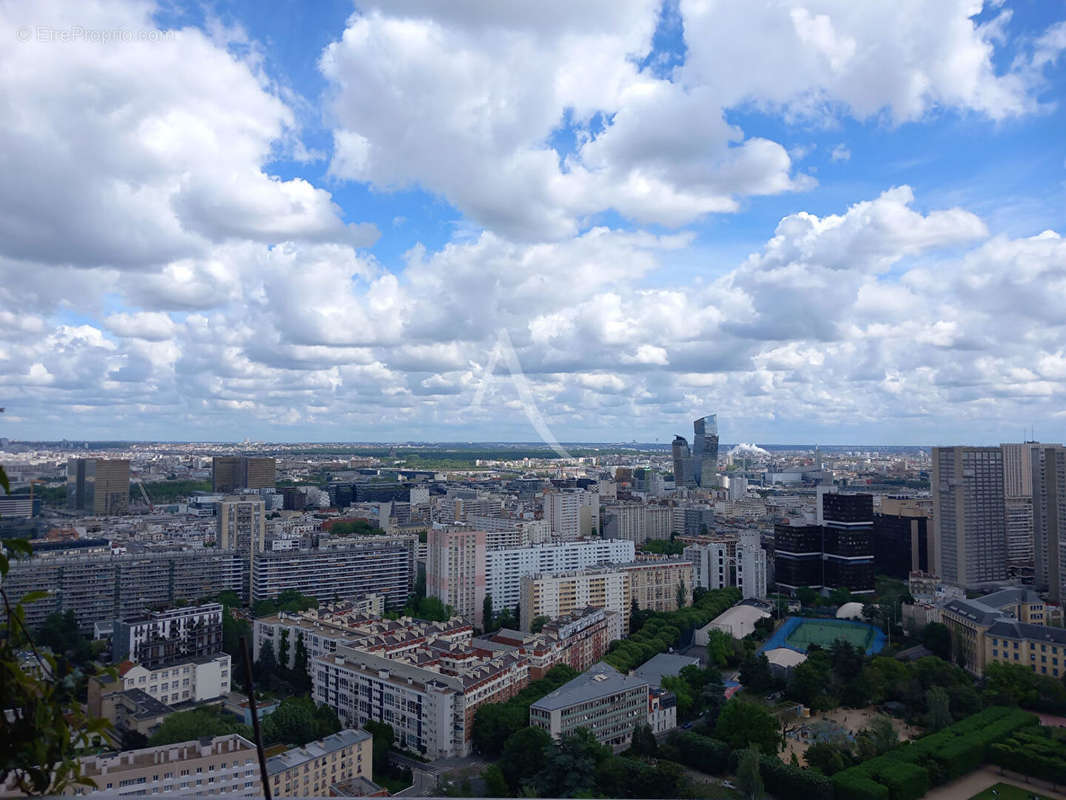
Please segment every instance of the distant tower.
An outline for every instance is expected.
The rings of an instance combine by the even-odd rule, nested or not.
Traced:
[[[676,435],[672,444],[673,463],[675,486],[680,487],[690,487],[694,485],[692,473],[692,457],[687,441],[683,436]]]

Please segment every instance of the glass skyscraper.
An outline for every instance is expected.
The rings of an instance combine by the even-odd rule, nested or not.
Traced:
[[[719,441],[716,413],[695,420],[693,424],[694,430],[693,446],[690,451],[686,438],[676,435],[672,445],[675,485],[679,487],[711,487],[716,476]]]

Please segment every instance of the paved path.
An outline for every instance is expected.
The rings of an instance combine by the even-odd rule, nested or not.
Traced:
[[[1043,788],[1036,784],[1026,784],[1024,780],[1000,774],[999,769],[991,766],[986,766],[953,782],[932,790],[925,795],[923,800],[967,800],[987,788],[997,783],[1008,783],[1044,796],[1061,800],[1066,800],[1066,795]]]

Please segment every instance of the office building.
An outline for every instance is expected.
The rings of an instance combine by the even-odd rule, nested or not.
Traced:
[[[164,611],[148,612],[121,620],[115,620],[112,631],[112,661],[117,662],[129,659],[151,669],[196,657],[210,656],[222,652],[222,623],[223,607],[216,602],[198,606],[175,608]]]
[[[623,675],[607,664],[599,663],[583,674],[530,705],[529,726],[543,728],[557,741],[581,728],[587,729],[600,743],[619,752],[629,746],[635,726],[648,723],[650,686],[647,681],[634,676]]]
[[[1047,591],[1052,602],[1059,603],[1066,601],[1066,447],[1055,445],[1035,445],[1031,452],[1032,464],[1035,579],[1038,587]]]
[[[683,436],[675,435],[672,445],[672,456],[674,480],[676,488],[690,488],[696,486],[693,474],[693,464],[691,451],[687,441]]]
[[[0,519],[7,520],[13,518],[26,518],[35,517],[40,513],[41,501],[39,497],[31,497],[27,495],[10,495],[0,496]]]
[[[486,587],[486,532],[459,528],[429,530],[427,545],[426,588],[427,595],[440,599],[443,604],[452,608],[455,613],[471,621],[479,628],[484,626],[483,609]]]
[[[774,552],[775,556],[775,583],[781,589],[793,591],[805,587],[819,589],[823,585],[822,562],[822,529],[820,525],[796,521],[775,524]]]
[[[110,625],[115,621],[140,614],[147,608],[174,606],[176,600],[193,601],[229,590],[241,595],[248,562],[235,551],[210,549],[117,555],[60,556],[13,560],[4,584],[9,597],[18,598],[35,591],[47,591],[47,597],[25,606],[27,626],[38,627],[51,612],[74,611],[80,628],[87,633],[93,632],[95,622]]]
[[[687,504],[683,506],[678,506],[671,509],[672,518],[671,523],[671,532],[681,536],[694,536],[705,535],[714,523],[714,510],[708,505]]]
[[[1033,452],[1036,442],[1001,444],[1004,474],[1004,500],[1005,508],[1008,564],[1014,574],[1026,576],[1034,567],[1033,486],[1032,474]]]
[[[73,509],[96,515],[112,515],[123,514],[128,511],[130,486],[129,461],[122,459],[79,459],[68,460],[67,477],[67,506]]]
[[[591,606],[628,615],[630,603],[629,575],[617,566],[607,567],[592,567],[573,571],[537,574],[523,577],[521,581],[520,624],[523,631],[528,631],[534,618],[542,617],[552,620],[576,612]]]
[[[829,493],[822,495],[822,512],[823,518],[822,533],[823,571],[822,585],[830,589],[846,588],[853,593],[872,593],[875,589],[872,496],[867,494],[851,495]]]
[[[627,540],[592,539],[588,540],[543,544],[529,547],[489,550],[486,555],[486,592],[492,597],[494,609],[517,608],[521,595],[521,581],[523,577],[540,573],[570,571],[596,565],[629,563],[635,559],[635,547],[633,542]]]
[[[367,731],[348,728],[300,747],[296,747],[269,758],[266,764],[272,797],[326,797],[340,794],[335,788],[341,782],[361,779],[371,783],[373,774],[373,738]],[[372,785],[372,790],[381,791],[378,787]]]
[[[212,458],[212,490],[217,493],[230,492],[242,489],[258,489],[275,487],[276,478],[276,462],[274,458],[264,457],[223,456]]]
[[[352,600],[371,594],[384,594],[386,606],[391,609],[402,607],[412,590],[417,537],[405,536],[358,537],[322,548],[259,553],[255,557],[251,586],[251,602],[277,597],[284,590],[291,589],[324,602]]]
[[[880,513],[874,515],[873,537],[875,572],[905,581],[912,572],[930,573],[935,565],[934,541],[931,531],[932,500],[882,497]]]
[[[694,435],[691,450],[685,437],[676,434],[672,444],[672,456],[674,472],[675,486],[689,488],[695,487],[710,488],[715,485],[719,444],[717,424],[717,415],[709,415],[693,421]]]
[[[933,516],[935,551],[938,562],[936,571],[947,582],[970,588],[1006,580],[1008,573],[1003,453],[1000,447],[957,447],[933,447],[932,493],[934,504]]]
[[[88,691],[88,705],[90,713],[96,716],[100,715],[104,696],[116,692],[140,689],[157,701],[171,706],[184,703],[200,703],[228,696],[231,689],[231,659],[228,653],[218,653],[212,656],[192,658],[153,669],[127,660],[118,665],[117,675],[111,680],[107,675],[90,677]]]

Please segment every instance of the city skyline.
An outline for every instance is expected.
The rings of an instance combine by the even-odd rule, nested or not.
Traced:
[[[873,6],[860,15],[850,3],[752,4],[749,16],[706,4],[651,0],[552,6],[533,16],[517,4],[492,11],[404,2],[330,2],[260,14],[237,2],[201,5],[55,1],[4,6],[0,90],[19,114],[0,136],[13,166],[0,183],[0,344],[6,389],[0,436],[16,439],[163,439],[530,441],[548,428],[558,440],[663,441],[710,406],[728,422],[722,433],[736,441],[894,444],[1023,441],[1017,430],[1035,425],[1040,441],[1066,440],[1064,285],[1066,23],[1057,4],[967,2]]]

